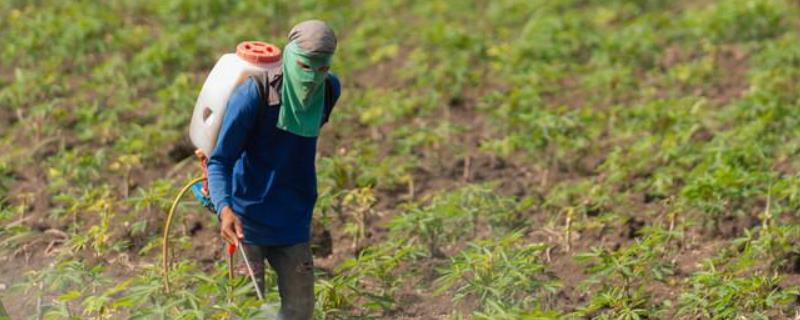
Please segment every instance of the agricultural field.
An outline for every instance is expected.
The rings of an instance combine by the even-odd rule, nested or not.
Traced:
[[[187,132],[196,96],[215,60],[244,40],[263,40],[283,47],[290,26],[309,18],[325,19],[337,32],[340,44],[331,69],[343,80],[343,95],[321,135],[317,163],[319,190],[313,228],[317,319],[798,319],[800,308],[800,2],[792,0],[470,0],[314,0],[268,1],[183,0],[103,1],[0,1],[0,300],[12,319],[257,319],[258,302],[248,279],[242,274],[229,281],[218,221],[188,195],[180,205],[171,236],[171,292],[164,291],[160,259],[165,214],[180,187],[201,174]],[[279,301],[274,274],[267,273],[267,301]]]

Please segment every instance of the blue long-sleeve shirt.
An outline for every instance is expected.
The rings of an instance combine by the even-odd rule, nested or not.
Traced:
[[[251,78],[235,89],[228,102],[216,145],[208,160],[208,179],[211,199],[219,215],[224,206],[228,206],[241,218],[244,234],[243,243],[261,245],[287,245],[309,241],[311,218],[317,195],[317,184],[315,164],[317,137],[304,137],[276,128],[280,107],[266,107],[262,105],[258,86]],[[341,90],[338,78],[329,73],[333,90],[333,104],[338,99]]]

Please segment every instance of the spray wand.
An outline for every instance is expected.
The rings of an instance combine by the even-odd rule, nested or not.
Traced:
[[[206,181],[206,177],[200,177],[192,180],[185,186],[180,191],[174,200],[168,213],[164,228],[162,243],[162,262],[163,282],[166,292],[170,293],[169,278],[169,233],[173,218],[181,198],[195,183]],[[246,266],[248,270],[249,276],[255,287],[257,295],[260,300],[265,300],[256,280],[254,272],[241,244],[239,240],[238,246]],[[233,257],[238,244],[229,243],[227,247],[229,269],[228,274],[229,279],[233,279]]]
[[[255,288],[258,298],[263,301],[264,299],[263,295],[256,279],[255,275],[248,258],[240,241],[238,241],[238,247],[247,268],[248,273],[251,280]],[[233,256],[232,252],[236,250],[237,244],[229,244],[228,246],[229,258],[231,262]]]

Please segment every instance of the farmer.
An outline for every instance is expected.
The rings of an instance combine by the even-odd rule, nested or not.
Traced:
[[[211,198],[221,222],[221,235],[229,243],[241,241],[262,293],[264,286],[264,263],[265,259],[277,274],[281,304],[280,319],[311,319],[314,308],[314,282],[312,253],[309,244],[311,217],[317,197],[315,162],[317,139],[321,127],[340,94],[339,80],[328,71],[338,41],[331,28],[322,21],[310,20],[294,26],[288,36],[289,42],[283,50],[282,73],[269,78],[268,84],[274,91],[265,90],[254,78],[248,79],[234,91],[228,103],[216,146],[208,160],[208,178]],[[280,103],[266,106],[262,101],[262,91],[274,92]],[[271,103],[273,97],[267,94]]]

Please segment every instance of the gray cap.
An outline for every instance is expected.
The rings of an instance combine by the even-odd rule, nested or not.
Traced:
[[[288,37],[289,41],[294,41],[307,55],[334,54],[337,44],[336,36],[332,29],[324,22],[319,20],[307,20],[294,26],[289,33]]]

